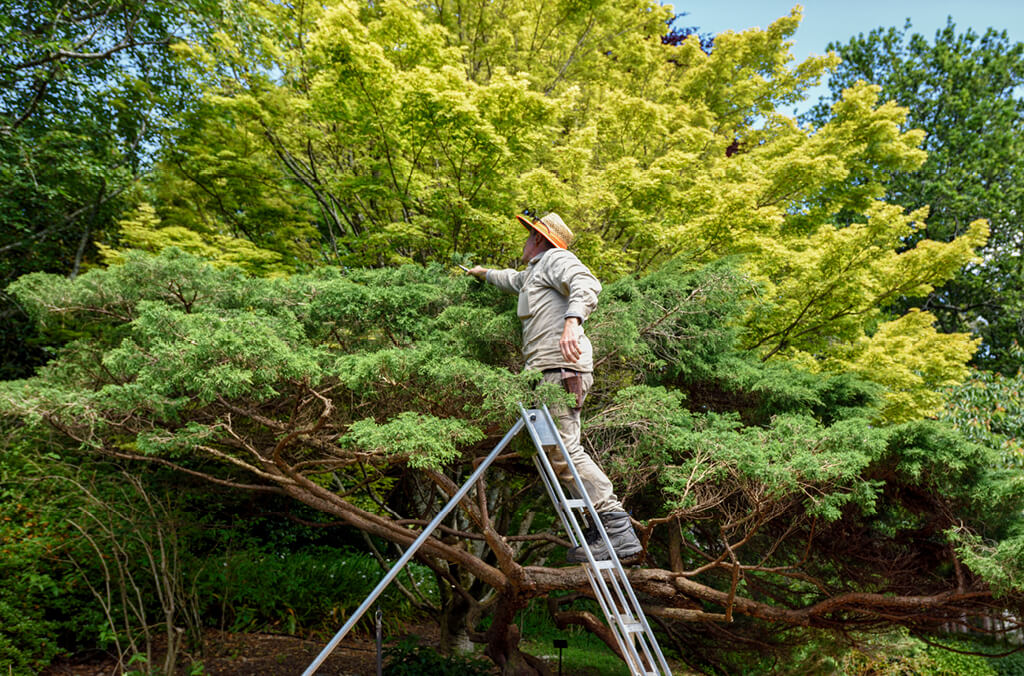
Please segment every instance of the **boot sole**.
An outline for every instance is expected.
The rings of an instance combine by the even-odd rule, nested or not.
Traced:
[[[625,565],[641,561],[644,557],[644,551],[642,548],[635,552],[622,555],[617,554],[620,564]],[[566,562],[571,564],[586,563],[588,562],[585,557],[580,560],[576,560],[570,559],[567,555]],[[594,559],[598,561],[605,560],[610,560],[606,558]]]

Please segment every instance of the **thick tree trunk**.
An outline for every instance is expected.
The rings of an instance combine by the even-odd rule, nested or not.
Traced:
[[[471,609],[470,603],[460,594],[453,592],[445,579],[438,575],[436,578],[441,598],[441,615],[439,619],[440,631],[440,650],[446,654],[463,654],[471,651],[472,646],[466,626],[468,615]],[[452,575],[458,575],[458,568],[453,566]]]
[[[486,653],[501,669],[502,676],[551,676],[551,672],[543,661],[538,658],[520,651],[518,646],[521,638],[519,628],[514,623],[516,612],[525,606],[525,599],[504,593],[496,609],[493,623],[487,633],[487,644]]]

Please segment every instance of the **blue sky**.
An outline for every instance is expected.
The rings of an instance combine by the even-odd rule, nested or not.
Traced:
[[[951,15],[959,33],[969,28],[980,34],[990,27],[1006,30],[1011,41],[1024,41],[1024,2],[1004,0],[803,0],[803,22],[794,37],[793,54],[799,60],[813,54],[824,54],[826,45],[832,41],[845,42],[857,33],[867,33],[876,27],[902,26],[907,18],[911,20],[913,30],[932,40],[936,30],[945,25],[947,17]],[[717,33],[729,30],[737,31],[756,26],[763,28],[779,17],[786,15],[798,3],[792,0],[678,0],[674,5],[676,12],[689,12],[679,23],[698,27],[702,33]],[[812,92],[809,103],[797,107],[802,111],[828,89],[823,86]]]

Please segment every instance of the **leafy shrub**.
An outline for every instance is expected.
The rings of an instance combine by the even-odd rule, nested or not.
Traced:
[[[427,646],[421,645],[417,637],[409,637],[384,651],[388,661],[383,672],[388,676],[420,676],[427,674],[434,676],[485,676],[493,673],[493,666],[490,662],[477,658],[456,655],[446,656]]]
[[[60,519],[46,503],[46,491],[27,489],[20,479],[28,472],[21,454],[25,449],[7,439],[0,446],[0,582],[0,673],[6,675],[35,674],[61,652],[57,637],[68,629],[68,618],[57,610],[73,604],[67,598],[72,572],[58,563],[68,533]]]
[[[965,655],[948,651],[929,645],[925,651],[941,671],[929,671],[927,675],[936,674],[953,674],[1007,676],[1024,676],[1024,648],[982,636],[970,636],[940,641],[940,643],[965,652],[980,653],[975,655]],[[987,657],[987,655],[1001,655],[1007,652],[1011,653],[1002,657]],[[1016,647],[1018,652],[1011,652]]]
[[[38,673],[39,668],[49,663],[60,652],[53,636],[54,623],[45,619],[39,605],[5,597],[18,595],[21,589],[12,594],[8,590],[0,593],[4,598],[0,600],[0,623],[3,627],[3,631],[0,635],[0,672],[14,676],[28,675]]]
[[[989,663],[999,676],[1024,676],[1024,649],[1004,657],[992,658],[988,658]]]
[[[198,592],[207,604],[202,610],[204,618],[219,617],[233,631],[260,630],[296,634],[302,629],[337,628],[362,602],[385,574],[371,555],[343,548],[312,547],[296,552],[275,552],[264,550],[243,550],[217,560],[208,561],[198,579]],[[414,612],[411,602],[392,585],[380,598],[386,625],[398,627]],[[420,585],[428,579],[425,568],[411,563],[409,572]],[[360,624],[366,628],[371,627],[372,615],[368,613]]]
[[[986,657],[979,655],[973,655],[945,650],[941,647],[930,645],[924,650],[931,661],[931,666],[926,672],[927,676],[997,676],[997,672]],[[967,641],[954,640],[941,642],[946,646],[960,651],[983,652],[984,648]]]
[[[928,643],[910,635],[903,629],[891,635],[877,638],[870,642],[867,650],[852,650],[843,655],[840,664],[840,673],[846,676],[903,676],[907,674],[922,676],[1024,676],[1024,651],[1013,653],[1004,657],[986,657],[990,655],[1002,654],[1012,649],[1008,644],[981,637],[961,636],[944,638]]]

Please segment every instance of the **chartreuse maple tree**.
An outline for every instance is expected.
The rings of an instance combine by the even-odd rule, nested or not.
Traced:
[[[1006,32],[991,27],[981,32],[955,26],[951,19],[930,38],[913,32],[909,22],[902,27],[882,28],[830,45],[844,60],[829,78],[830,99],[838,99],[843,91],[862,79],[882,86],[881,98],[909,109],[903,128],[919,128],[927,134],[922,144],[929,156],[922,166],[894,172],[885,185],[886,197],[913,209],[928,207],[928,219],[907,242],[926,238],[947,241],[963,234],[972,220],[986,218],[992,231],[978,261],[925,295],[901,300],[896,308],[917,307],[934,313],[943,332],[970,331],[984,340],[972,363],[979,368],[1012,376],[1021,364],[1014,345],[1019,342],[1022,280],[1018,215],[1024,207],[1024,100],[1019,91],[1024,78],[1024,43],[1012,41]],[[806,116],[821,121],[830,117],[829,103],[822,102]]]
[[[936,334],[929,313],[902,318],[885,314],[899,298],[927,295],[971,261],[988,234],[981,220],[950,241],[915,240],[925,226],[927,211],[908,212],[885,200],[887,175],[923,164],[922,132],[905,129],[906,110],[879,101],[878,88],[863,84],[849,88],[820,127],[800,126],[778,108],[797,99],[837,61],[826,55],[792,66],[787,41],[800,22],[797,10],[763,30],[720,34],[710,55],[693,39],[674,47],[659,41],[668,10],[645,2],[542,6],[524,2],[459,9],[392,2],[370,8],[348,1],[315,8],[238,5],[251,22],[245,34],[178,47],[208,94],[178,139],[169,139],[164,171],[199,210],[157,209],[172,224],[231,232],[244,220],[256,245],[280,252],[296,266],[319,257],[354,266],[450,260],[454,256],[492,264],[515,264],[522,233],[510,216],[521,208],[558,211],[579,235],[577,251],[604,281],[648,271],[677,256],[700,262],[738,255],[759,300],[745,318],[745,344],[765,359],[788,358],[814,369],[858,372],[890,388],[879,419],[902,421],[938,412],[938,391],[961,380],[975,345],[964,334]],[[284,223],[307,222],[282,241],[273,218],[254,226],[248,214],[281,214]],[[239,184],[239,174],[275,187],[262,196]],[[916,367],[923,344],[928,346],[928,368]]]

